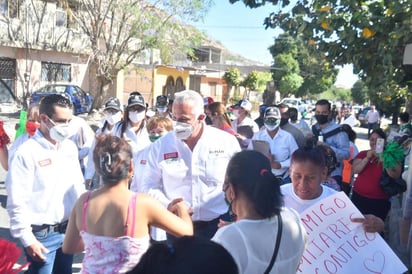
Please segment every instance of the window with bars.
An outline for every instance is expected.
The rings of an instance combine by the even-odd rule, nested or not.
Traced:
[[[70,64],[66,64],[47,62],[42,62],[41,67],[41,77],[42,81],[55,82],[70,82],[71,80],[71,66]]]
[[[0,14],[6,17],[13,18],[19,18],[19,8],[21,4],[21,0],[0,0]]]

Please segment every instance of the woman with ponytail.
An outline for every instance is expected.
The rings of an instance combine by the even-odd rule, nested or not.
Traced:
[[[283,207],[283,200],[280,190],[280,179],[276,178],[271,171],[271,166],[267,157],[256,151],[245,150],[234,155],[228,165],[223,190],[227,201],[231,206],[233,212],[237,217],[237,222],[230,224],[219,229],[212,240],[224,246],[233,257],[239,269],[239,273],[295,273],[305,245],[305,232],[298,215],[295,211]],[[274,250],[278,249],[276,257]],[[271,262],[274,257],[274,263]]]
[[[174,199],[167,209],[157,201],[147,195],[133,192],[129,190],[129,183],[133,173],[133,167],[132,148],[124,139],[114,136],[103,134],[97,137],[96,146],[93,153],[93,160],[98,174],[101,178],[103,186],[96,190],[85,193],[78,199],[72,211],[62,249],[64,253],[69,254],[79,253],[85,251],[81,273],[124,273],[132,269],[139,261],[141,256],[149,247],[149,233],[151,225],[161,228],[177,237],[193,234],[193,228],[189,209],[181,198]]]

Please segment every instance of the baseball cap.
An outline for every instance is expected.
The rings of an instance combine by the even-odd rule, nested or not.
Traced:
[[[266,109],[268,106],[264,104],[263,104],[259,106],[259,111],[260,113],[264,113]]]
[[[210,104],[214,103],[214,101],[212,97],[205,97],[203,98],[204,104],[204,106],[206,106]]]
[[[240,100],[237,105],[237,106],[242,108],[249,112],[252,110],[252,106],[251,102],[246,99],[242,99],[244,100]]]
[[[146,104],[145,104],[143,96],[138,92],[132,92],[129,96],[127,107],[131,107],[132,106],[138,105],[143,107],[146,108]]]
[[[281,119],[281,115],[279,109],[276,107],[267,107],[264,114],[264,118],[272,118]]]
[[[120,111],[121,111],[121,105],[119,99],[114,97],[112,97],[108,99],[105,103],[104,108],[105,110],[110,108],[113,109]]]
[[[156,97],[156,105],[163,106],[167,106],[169,102],[168,97],[164,95],[160,95]]]

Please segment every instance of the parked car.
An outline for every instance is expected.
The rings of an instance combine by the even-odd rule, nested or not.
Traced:
[[[309,111],[308,104],[304,103],[300,98],[283,98],[280,103],[282,103],[288,105],[289,107],[293,107],[297,109],[300,114],[304,113]]]
[[[51,94],[60,94],[65,93],[70,99],[73,105],[73,114],[77,115],[78,114],[89,112],[92,106],[93,101],[93,97],[88,93],[81,89],[79,86],[70,84],[51,84],[43,87],[37,90],[31,94],[30,99],[30,105],[34,104],[38,104],[42,98]]]

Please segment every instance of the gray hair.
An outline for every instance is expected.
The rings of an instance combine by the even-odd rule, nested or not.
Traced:
[[[175,100],[174,98],[173,104],[178,104],[191,103],[194,107],[194,113],[197,117],[198,116],[203,113],[204,113],[204,104],[202,96],[198,92],[191,90],[182,90],[184,91],[176,92],[174,95]]]

